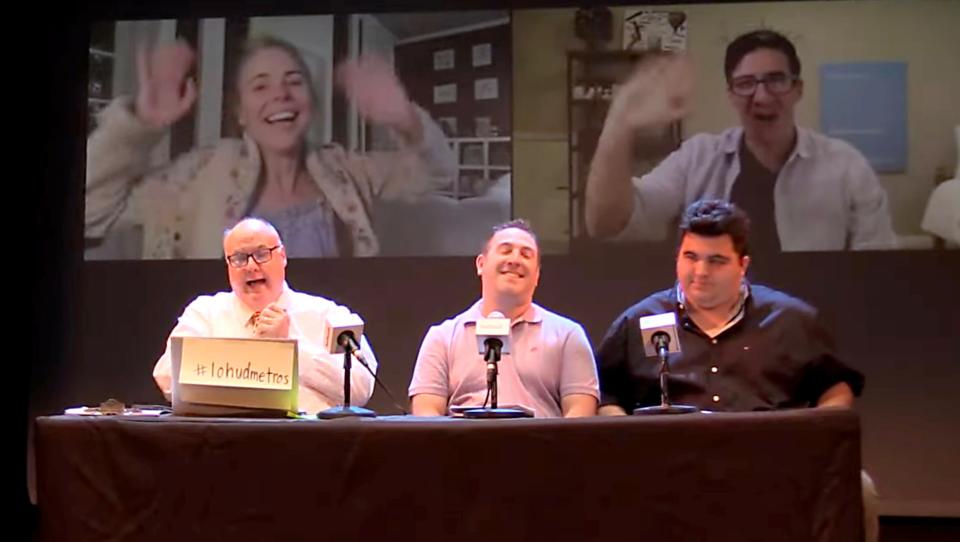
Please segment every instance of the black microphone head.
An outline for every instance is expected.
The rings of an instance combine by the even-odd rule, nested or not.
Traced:
[[[671,352],[680,352],[680,342],[677,335],[677,315],[673,311],[639,317],[639,325],[646,356],[654,356],[661,355],[660,350],[667,349]]]
[[[484,345],[488,346],[492,348],[498,348],[498,349],[503,347],[503,341],[496,337],[489,337],[484,340]]]
[[[356,342],[354,334],[352,330],[345,330],[338,335],[337,339],[337,343],[341,346],[345,347],[351,344]]]
[[[663,331],[657,331],[651,336],[651,341],[656,348],[667,348],[671,341],[670,335]]]

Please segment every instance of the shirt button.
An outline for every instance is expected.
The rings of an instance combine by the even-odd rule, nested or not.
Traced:
[[[712,338],[714,339],[711,339],[711,343],[713,344],[717,344],[717,342],[718,342],[716,338]]]
[[[714,366],[710,368],[711,373],[718,373],[718,367]]]
[[[720,398],[719,395],[713,395],[712,399],[715,403],[719,402]]]

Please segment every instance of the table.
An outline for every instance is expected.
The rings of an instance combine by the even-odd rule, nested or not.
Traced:
[[[70,541],[304,540],[365,541],[397,540],[494,541],[514,540],[787,541],[850,541],[862,539],[859,418],[855,412],[839,409],[813,409],[781,412],[579,419],[461,420],[402,417],[358,420],[258,420],[55,416],[36,419],[36,456],[41,540]]]

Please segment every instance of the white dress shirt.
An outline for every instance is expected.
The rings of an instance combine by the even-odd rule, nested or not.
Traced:
[[[330,354],[322,343],[327,316],[335,313],[348,314],[350,309],[323,298],[294,291],[285,283],[283,292],[277,302],[288,314],[290,319],[289,338],[298,340],[299,392],[299,410],[312,414],[324,409],[341,404],[343,400],[343,359],[341,354]],[[201,295],[187,306],[170,336],[241,338],[255,337],[251,318],[255,312],[244,304],[233,292],[219,292],[213,295]],[[374,380],[367,370],[357,364],[351,374],[351,404],[362,407],[373,393]],[[155,365],[153,375],[163,394],[169,398],[172,386],[170,343],[168,338],[166,350]],[[373,371],[377,371],[377,361],[365,335],[360,340],[361,351]]]

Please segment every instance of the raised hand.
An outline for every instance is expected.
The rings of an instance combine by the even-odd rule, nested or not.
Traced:
[[[353,103],[361,116],[372,122],[393,127],[408,136],[417,136],[420,132],[421,126],[413,105],[410,101],[405,90],[394,72],[393,67],[380,57],[366,55],[343,62],[336,68],[336,81],[338,85]]]
[[[666,125],[683,117],[689,112],[692,99],[693,85],[693,72],[690,59],[684,55],[669,54],[671,55],[658,55],[640,62],[630,77],[617,91],[608,114],[608,122],[615,122],[633,130]]]
[[[195,103],[197,95],[196,83],[189,75],[195,61],[194,51],[183,40],[175,43],[159,45],[151,50],[140,48],[137,55],[138,90],[136,100],[136,114],[143,121],[157,128],[161,128],[169,126],[184,116]]]

